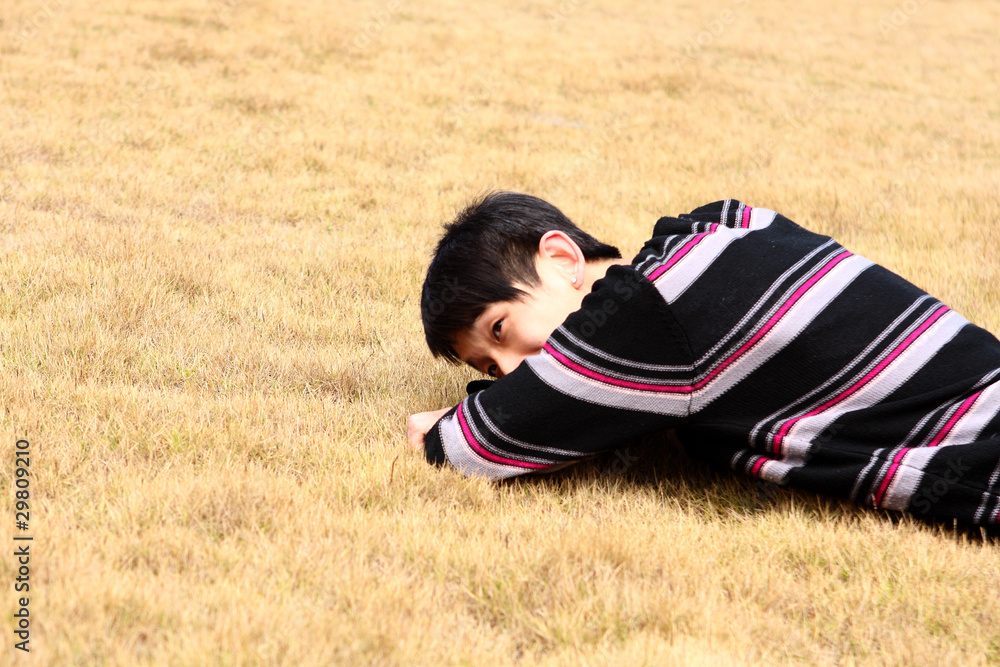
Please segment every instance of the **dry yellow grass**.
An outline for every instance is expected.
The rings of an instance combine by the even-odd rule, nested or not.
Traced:
[[[778,3],[772,0],[616,4],[607,0],[558,0],[497,6],[456,2],[321,3],[2,0],[0,4],[0,434],[2,659],[37,664],[862,664],[995,664],[1000,662],[1000,554],[996,548],[801,493],[778,492],[689,462],[660,437],[552,477],[494,485],[430,468],[405,448],[405,415],[456,402],[469,373],[432,362],[423,345],[417,303],[424,268],[441,222],[474,193],[496,186],[545,196],[593,233],[634,252],[660,216],[728,196],[777,210],[904,274],[982,326],[1000,332],[1000,61],[996,59],[1000,5],[990,0]],[[31,442],[31,655],[14,651],[14,448],[17,437]]]

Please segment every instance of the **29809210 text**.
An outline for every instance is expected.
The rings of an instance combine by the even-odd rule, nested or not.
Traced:
[[[15,443],[14,505],[15,509],[15,524],[20,534],[14,536],[14,551],[16,576],[14,582],[14,589],[19,595],[14,616],[14,634],[16,638],[15,648],[29,653],[30,631],[29,593],[30,589],[30,549],[33,538],[28,532],[30,527],[30,444],[27,440],[21,439]]]

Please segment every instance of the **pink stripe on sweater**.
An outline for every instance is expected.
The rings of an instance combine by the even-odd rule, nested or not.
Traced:
[[[810,289],[824,276],[828,273],[840,262],[853,254],[845,251],[831,260],[818,272],[797,290],[753,337],[731,356],[714,369],[711,373],[696,384],[695,388],[701,388],[750,349],[778,323],[792,306],[796,304],[806,292]]]
[[[982,390],[967,398],[952,416],[941,430],[928,445],[930,447],[936,446],[948,435],[955,425],[961,418],[972,406],[982,392]]]
[[[485,450],[475,439],[465,419],[463,408],[464,403],[458,406],[457,414],[462,430],[469,445],[482,457],[493,462],[520,467],[534,469],[539,469],[549,467],[548,465],[524,462],[495,455]]]
[[[796,291],[753,337],[728,358],[715,367],[708,375],[692,385],[684,386],[664,386],[618,379],[591,370],[571,360],[547,343],[542,348],[565,366],[578,373],[604,383],[631,389],[669,393],[688,393],[703,388],[750,349],[775,326],[795,303],[817,282],[839,263],[853,254],[845,251],[832,259],[819,271]]]
[[[874,501],[874,505],[878,507],[903,458],[910,448],[902,448],[895,456],[891,465],[876,494]]]
[[[946,312],[948,308],[942,305],[919,327],[911,334],[872,370],[853,385],[839,395],[831,399],[825,403],[801,416],[787,420],[775,436],[772,448],[773,453],[780,452],[781,442],[793,426],[802,419],[816,415],[845,400],[871,381],[886,367],[911,345],[914,341]]]
[[[668,270],[678,262],[706,237],[710,234],[714,233],[718,227],[717,222],[710,227],[709,231],[698,235],[692,239],[683,247],[665,264],[654,271],[648,278],[651,282]]]
[[[748,206],[745,206],[742,219],[741,228],[749,228],[750,224],[750,212],[752,211],[752,207]]]
[[[588,369],[574,362],[563,354],[553,348],[549,343],[545,343],[542,348],[565,366],[581,374],[604,383],[632,389],[673,393],[688,393],[694,388],[690,386],[665,386],[633,382],[610,377]]]

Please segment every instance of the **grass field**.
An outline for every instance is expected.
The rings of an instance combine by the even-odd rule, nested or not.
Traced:
[[[495,187],[529,192],[550,200],[586,229],[631,253],[649,236],[655,218],[729,196],[781,212],[916,282],[976,323],[1000,332],[1000,113],[999,4],[990,0],[883,0],[837,3],[734,0],[616,3],[605,0],[514,1],[504,7],[451,0],[362,2],[0,0],[0,509],[2,663],[50,665],[217,664],[315,665],[999,664],[1000,660],[1000,553],[997,546],[800,492],[777,490],[693,463],[661,436],[553,476],[497,485],[430,468],[405,447],[405,416],[457,402],[471,371],[432,361],[424,346],[418,308],[419,285],[441,224],[476,193]],[[30,655],[14,649],[16,536],[30,534]],[[15,441],[30,442],[30,528],[19,532],[14,525]]]

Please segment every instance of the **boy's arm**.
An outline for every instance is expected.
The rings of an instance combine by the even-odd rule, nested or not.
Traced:
[[[583,301],[581,308],[553,333],[540,354],[529,358],[512,372],[448,410],[414,415],[413,430],[424,439],[410,439],[416,449],[422,445],[430,463],[451,463],[467,474],[477,474],[496,479],[561,467],[615,447],[633,436],[664,430],[685,423],[691,411],[691,398],[695,389],[692,347],[665,294],[652,281],[663,283],[665,272],[686,257],[706,237],[719,228],[730,230],[719,239],[736,238],[767,224],[751,220],[751,208],[731,199],[702,207],[678,218],[660,218],[652,238],[629,266],[612,266]],[[705,244],[709,251],[726,245],[715,241]],[[426,424],[444,413],[428,431]]]
[[[598,281],[581,306],[548,340],[542,352],[483,390],[473,393],[454,408],[411,416],[411,446],[420,447],[416,436],[436,419],[423,436],[425,455],[432,464],[450,463],[466,474],[498,479],[560,467],[611,449],[632,437],[668,428],[682,422],[688,413],[691,382],[691,353],[683,332],[653,285],[630,266],[611,267],[606,278]]]

